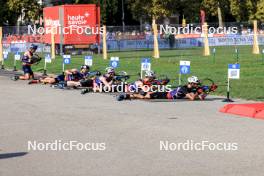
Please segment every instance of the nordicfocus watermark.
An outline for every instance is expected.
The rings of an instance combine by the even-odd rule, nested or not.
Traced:
[[[162,34],[164,33],[169,34],[177,35],[182,34],[203,34],[203,33],[207,28],[208,34],[237,34],[238,32],[238,28],[236,27],[220,27],[204,26],[193,26],[193,24],[188,24],[184,27],[175,27],[167,25],[160,25],[160,29],[159,33]]]
[[[115,92],[122,93],[129,92],[133,93],[140,92],[168,92],[172,91],[171,85],[144,85],[140,86],[140,87],[134,84],[128,84],[121,82],[123,83],[121,83],[117,85],[113,84],[108,86],[101,83],[97,85],[94,86],[93,91],[96,92],[114,93]]]
[[[68,26],[62,26],[58,20],[45,19],[45,27],[38,27],[35,25],[28,25],[28,34],[30,35],[34,35],[55,34],[53,35],[60,34],[69,34],[90,35],[94,35],[103,34],[103,27],[97,26],[93,27],[85,25],[87,21],[83,21],[82,16],[78,17],[78,19],[75,17],[68,16]],[[201,26],[193,26],[193,24],[188,24],[184,27],[180,26],[176,27],[168,25],[160,25],[159,32],[161,34],[171,34],[175,35],[184,34],[198,34],[202,35],[207,28],[208,34],[236,34],[239,32],[237,27],[223,27]],[[72,21],[70,20],[76,18],[78,20]]]
[[[62,34],[66,35],[70,34],[87,35],[94,35],[103,34],[103,27],[97,26],[99,25],[91,26],[89,25],[90,15],[87,11],[83,14],[73,15],[67,15],[64,20],[66,20],[65,21],[63,26],[59,19],[44,18],[44,24],[45,23],[44,27],[42,27],[43,23],[43,21],[40,21],[40,23],[41,27],[37,27],[36,25],[28,25],[28,34],[31,35],[31,34],[35,35],[54,34],[54,35],[58,34]]]
[[[90,35],[94,35],[103,34],[103,27],[98,27],[82,26],[72,25],[65,27],[59,26],[61,25],[56,26],[42,27],[37,27],[35,24],[34,26],[28,25],[28,34],[31,35],[37,35],[52,34],[56,35],[57,34],[67,34]]]
[[[159,146],[161,151],[237,151],[238,149],[238,143],[222,142],[214,143],[216,142],[211,142],[206,140],[198,142],[196,142],[192,140],[187,140],[184,142],[178,142],[160,141]]]
[[[48,142],[30,141],[28,141],[27,145],[28,151],[32,151],[30,150],[37,151],[74,151],[72,150],[81,151],[102,151],[106,150],[106,143],[100,143],[88,142],[84,143],[76,141],[71,141],[53,140],[55,141]]]

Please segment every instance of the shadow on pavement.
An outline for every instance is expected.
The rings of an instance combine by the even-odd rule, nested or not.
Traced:
[[[0,76],[10,77],[16,75],[22,75],[22,73],[21,72],[6,70],[0,69]]]
[[[16,157],[20,157],[25,155],[29,153],[27,152],[18,152],[14,153],[8,153],[0,154],[0,159],[6,159]]]

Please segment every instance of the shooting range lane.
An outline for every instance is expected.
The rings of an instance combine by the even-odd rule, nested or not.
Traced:
[[[158,102],[152,103],[144,101],[130,101],[118,102],[111,96],[103,94],[89,94],[82,96],[79,91],[71,91],[52,89],[48,86],[38,85],[27,85],[25,81],[12,82],[8,77],[0,76],[0,122],[0,141],[0,156],[14,156],[0,159],[0,175],[10,176],[17,175],[36,175],[40,176],[77,175],[83,176],[90,175],[209,175],[253,175],[263,172],[264,142],[263,136],[264,130],[262,120],[256,120],[229,115],[218,112],[219,108],[225,105],[220,97],[211,97],[212,101],[198,102],[183,101],[179,102]],[[106,142],[106,151],[27,151],[27,143],[28,141],[51,142],[55,140],[67,141],[72,140],[84,143],[89,142]],[[205,140],[212,142],[233,142],[238,143],[238,151],[160,151],[160,140],[172,142],[184,142],[191,140],[198,142]],[[235,101],[239,103],[247,103],[244,101]]]

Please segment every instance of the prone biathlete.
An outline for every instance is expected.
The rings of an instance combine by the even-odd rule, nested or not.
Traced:
[[[85,94],[91,91],[92,89],[95,92],[107,90],[107,91],[111,91],[115,75],[115,71],[114,68],[110,67],[107,67],[105,71],[106,71],[104,75],[98,76],[93,79],[93,83],[90,88],[91,89],[87,88],[82,90],[81,94]]]
[[[184,98],[188,99],[192,101],[196,99],[197,97],[201,99],[197,91],[198,86],[200,82],[199,79],[195,76],[193,76],[188,78],[188,84],[184,85],[185,86],[180,86],[170,91],[166,92],[157,92],[159,91],[151,92],[146,92],[145,96],[139,93],[127,94],[120,94],[117,98],[118,101],[121,101],[127,99],[184,99]]]
[[[152,82],[156,79],[156,76],[154,72],[152,71],[146,71],[143,79],[140,79],[131,84],[127,86],[127,88],[126,92],[137,91],[137,92],[141,91],[142,92],[146,92],[149,86],[151,86]]]
[[[77,86],[77,82],[86,77],[89,75],[89,66],[83,65],[82,64],[80,71],[77,70],[79,69],[75,69],[65,70],[64,74],[61,74],[55,77],[47,77],[41,78],[37,80],[33,80],[28,83],[30,84],[38,83],[49,84],[58,84],[60,83],[65,85],[68,81],[69,82],[69,86]]]
[[[146,71],[143,79],[140,79],[131,84],[127,85],[127,87],[126,92],[130,94],[134,94],[132,95],[137,98],[142,99],[147,95],[147,93],[152,91],[156,89],[158,89],[159,88],[154,86],[166,86],[169,82],[170,81],[169,79],[165,79],[161,80],[156,79],[156,75],[154,71]]]
[[[82,65],[80,69],[80,72],[76,71],[78,72],[73,72],[72,74],[68,74],[68,77],[66,81],[66,86],[70,88],[85,87],[91,87],[93,84],[93,80],[89,78],[88,78],[90,74],[90,67],[87,65]]]

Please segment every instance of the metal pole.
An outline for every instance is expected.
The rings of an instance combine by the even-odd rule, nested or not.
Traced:
[[[264,48],[261,53],[262,53],[262,64],[264,64]]]
[[[235,102],[231,99],[230,98],[230,80],[228,77],[227,88],[227,95],[226,99],[223,100],[223,102]]]
[[[63,62],[62,68],[63,72],[62,73],[64,76],[65,67]]]
[[[14,66],[13,71],[17,71],[16,66],[16,59],[14,57]]]
[[[43,76],[47,76],[47,68],[46,70],[47,64],[45,59],[44,66],[44,71]]]
[[[230,99],[230,79],[228,78],[227,92],[227,99]]]
[[[213,52],[213,63],[215,63],[216,50],[214,47]]]
[[[236,50],[236,58],[238,64],[239,62],[239,51],[236,47],[235,52]]]
[[[125,32],[125,21],[124,23],[125,18],[124,5],[124,0],[122,0],[122,20],[123,32]]]
[[[237,63],[239,63],[239,54],[237,49]]]
[[[179,75],[179,87],[181,84],[181,72]]]
[[[214,52],[213,56],[214,54],[214,64],[215,62],[215,58],[216,54]]]

